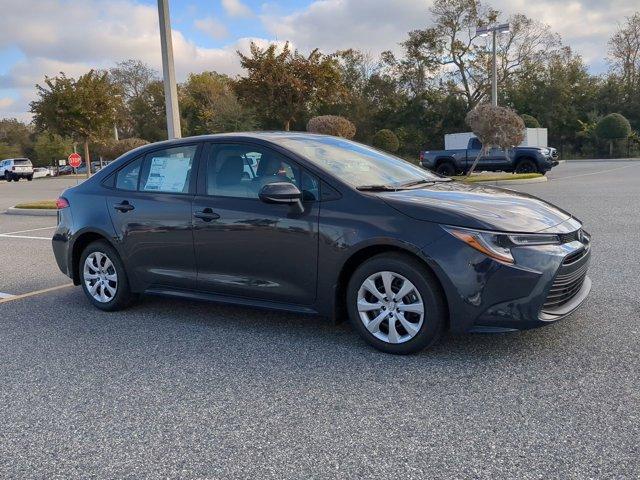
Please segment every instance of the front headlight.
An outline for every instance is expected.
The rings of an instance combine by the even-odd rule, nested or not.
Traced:
[[[444,227],[446,231],[476,250],[498,261],[511,264],[515,263],[511,250],[513,247],[541,245],[556,245],[561,243],[558,235],[548,234],[509,234],[505,233],[476,230],[456,227]]]

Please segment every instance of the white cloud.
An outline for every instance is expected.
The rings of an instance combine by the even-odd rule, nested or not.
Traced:
[[[195,27],[199,30],[208,35],[216,39],[221,39],[227,37],[229,33],[227,27],[221,22],[211,17],[204,17],[206,18],[199,19],[194,22]]]
[[[403,41],[410,30],[424,27],[428,22],[428,11],[429,3],[415,0],[395,0],[391,3],[387,0],[316,0],[306,8],[284,16],[270,13],[265,14],[261,18],[268,31],[280,40],[291,40],[301,48],[306,49],[319,48],[326,52],[353,47],[376,54],[385,50],[397,50],[399,42]]]
[[[305,8],[285,15],[268,12],[261,17],[267,30],[281,40],[291,40],[301,47],[307,49],[318,47],[324,51],[353,47],[375,54],[385,50],[398,50],[398,43],[407,38],[407,32],[413,29],[426,27],[431,24],[431,15],[429,11],[432,1],[400,0],[316,0]],[[534,19],[550,25],[553,30],[561,35],[565,43],[581,54],[595,72],[602,71],[607,50],[607,42],[619,23],[640,8],[637,0],[612,0],[605,2],[598,0],[540,0],[533,2],[529,0],[486,0],[484,4],[499,9],[506,15],[522,13]]]
[[[15,102],[15,100],[11,98],[7,97],[5,98],[0,98],[0,109],[9,109]]]
[[[29,102],[36,97],[35,85],[43,83],[45,75],[52,76],[64,71],[68,76],[76,77],[93,68],[109,68],[119,61],[131,58],[140,59],[161,72],[160,42],[156,7],[137,3],[133,0],[115,0],[108,2],[96,0],[22,0],[7,6],[0,0],[0,49],[8,47],[18,49],[25,57],[4,70],[0,77],[0,91],[10,89],[15,100],[12,104],[0,103],[0,116],[15,116],[28,119]],[[222,48],[205,48],[186,38],[180,31],[173,30],[174,55],[178,80],[184,80],[189,73],[211,70],[232,75],[240,73],[241,69],[236,50],[247,51],[251,38],[237,39]],[[252,39],[261,44],[268,43],[262,39]]]
[[[240,0],[222,0],[222,5],[225,10],[230,16],[239,17],[246,17],[254,15],[251,9]]]

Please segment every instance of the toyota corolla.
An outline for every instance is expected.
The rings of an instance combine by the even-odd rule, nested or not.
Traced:
[[[322,315],[338,320],[348,317],[356,331],[372,346],[389,353],[411,353],[432,345],[444,330],[499,332],[544,326],[571,314],[587,297],[591,284],[587,274],[590,257],[590,237],[576,217],[538,198],[502,189],[461,183],[441,177],[379,150],[341,138],[300,133],[264,133],[201,136],[147,145],[127,153],[83,183],[64,192],[58,200],[58,225],[52,243],[59,268],[83,289],[92,305],[107,312],[125,308],[141,294],[155,294]]]

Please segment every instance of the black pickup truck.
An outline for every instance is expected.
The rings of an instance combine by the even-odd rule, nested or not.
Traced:
[[[558,164],[558,155],[555,148],[532,147],[516,147],[507,151],[497,148],[490,149],[487,154],[479,160],[476,170],[493,171],[501,171],[521,173],[545,173]],[[466,149],[461,149],[434,151],[420,151],[420,164],[425,168],[446,176],[450,176],[458,174],[464,174],[470,168],[483,146],[477,138],[471,137]]]

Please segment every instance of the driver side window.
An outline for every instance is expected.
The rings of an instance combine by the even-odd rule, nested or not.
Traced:
[[[229,197],[258,199],[260,190],[269,183],[282,182],[294,183],[301,191],[317,188],[318,182],[309,175],[303,172],[297,165],[278,153],[269,149],[250,145],[214,145],[211,149],[206,168],[206,195]],[[317,191],[313,199],[318,198]]]

